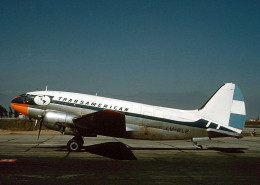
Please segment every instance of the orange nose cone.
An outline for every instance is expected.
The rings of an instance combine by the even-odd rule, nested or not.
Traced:
[[[19,112],[25,115],[28,115],[28,104],[23,104],[15,103],[11,103],[11,105],[13,108],[14,109]]]

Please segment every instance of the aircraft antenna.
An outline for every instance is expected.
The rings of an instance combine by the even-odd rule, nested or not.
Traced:
[[[46,84],[46,91],[48,91],[48,86]]]

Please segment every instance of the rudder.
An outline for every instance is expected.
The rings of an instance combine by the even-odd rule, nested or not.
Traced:
[[[229,121],[229,126],[241,129],[244,128],[246,118],[245,105],[243,96],[241,91],[237,85],[235,85],[233,99],[230,116]]]

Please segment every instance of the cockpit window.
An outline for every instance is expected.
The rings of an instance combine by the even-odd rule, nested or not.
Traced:
[[[28,104],[34,104],[34,100],[33,102],[35,96],[34,95],[26,94],[25,99],[25,103]]]
[[[26,94],[22,94],[16,97],[12,100],[12,103],[29,104],[33,105],[34,103],[34,97],[35,97],[34,95]]]

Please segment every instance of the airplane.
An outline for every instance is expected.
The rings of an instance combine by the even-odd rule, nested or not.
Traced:
[[[35,120],[40,122],[38,137],[39,138],[42,126],[43,125],[48,128],[65,134],[74,136],[67,144],[68,151],[77,152],[81,150],[84,143],[83,137],[96,137],[99,135],[121,138],[148,140],[184,140],[191,139],[197,148],[202,149],[203,147],[196,142],[221,137],[232,137],[241,138],[241,132],[245,125],[246,113],[244,99],[241,91],[238,86],[232,83],[226,83],[219,88],[216,92],[201,108],[194,110],[182,110],[138,103],[91,95],[68,92],[56,91],[37,91],[25,93],[14,98],[11,102],[11,106],[17,111]]]

